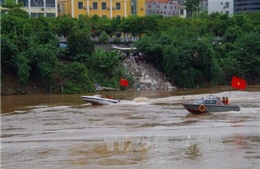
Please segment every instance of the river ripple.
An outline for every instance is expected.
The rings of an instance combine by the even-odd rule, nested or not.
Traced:
[[[150,92],[146,93],[122,92],[118,97],[131,99],[122,99],[119,105],[97,106],[90,106],[79,99],[79,95],[64,96],[58,95],[40,95],[30,96],[35,99],[24,96],[13,96],[17,99],[25,98],[24,100],[17,100],[13,107],[4,107],[1,115],[2,167],[6,169],[25,169],[32,168],[37,169],[46,168],[59,169],[112,168],[156,168],[162,167],[166,169],[175,168],[189,169],[187,168],[216,169],[222,168],[247,169],[259,168],[260,152],[259,148],[260,138],[259,134],[260,92],[252,92],[225,91],[215,94],[220,97],[229,96],[231,100],[241,107],[241,112],[228,112],[198,115],[189,114],[180,103],[191,101],[199,97],[205,96],[204,92],[189,95],[181,93],[174,96],[169,92],[154,93]],[[150,100],[145,100],[133,101],[134,97],[147,96]],[[7,102],[10,97],[2,97],[2,104]],[[26,98],[32,102],[26,101]]]

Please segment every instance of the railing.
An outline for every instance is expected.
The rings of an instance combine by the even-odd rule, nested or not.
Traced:
[[[138,41],[140,37],[138,36],[132,36],[130,37],[109,37],[109,43],[115,42],[115,39],[120,39],[121,44],[122,43],[129,42],[134,42]],[[63,37],[58,37],[58,38],[60,42],[65,42],[67,41],[66,37],[65,37],[61,36]],[[91,40],[95,42],[99,42],[99,40],[97,36],[95,37],[90,37]]]
[[[121,44],[122,43],[127,42],[135,42],[139,40],[139,36],[133,36],[129,37],[117,37],[119,38],[113,37],[109,37],[109,41],[110,43],[115,41],[115,39],[120,39]],[[96,37],[90,37],[91,40],[95,42],[99,42],[97,35]]]
[[[119,39],[121,43],[130,42],[136,42],[138,41],[140,37],[138,36],[129,36],[127,37],[109,37],[109,43],[111,43],[115,42],[115,40]],[[214,42],[218,42],[218,43],[222,41],[223,40],[222,37],[215,37],[213,41]],[[62,36],[57,38],[59,39],[60,42],[65,42],[67,41],[66,37]],[[99,42],[99,37],[95,36],[96,37],[90,37],[91,40],[95,42]],[[199,37],[198,40],[200,40],[203,38]]]

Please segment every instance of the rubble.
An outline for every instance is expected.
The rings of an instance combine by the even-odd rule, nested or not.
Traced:
[[[128,72],[134,77],[135,83],[135,88],[138,90],[173,90],[178,89],[170,83],[167,79],[164,74],[155,69],[151,64],[144,62],[140,62],[136,63],[135,60],[130,58],[131,59],[125,59],[123,63]]]

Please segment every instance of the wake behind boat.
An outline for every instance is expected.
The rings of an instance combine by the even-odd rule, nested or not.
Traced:
[[[229,100],[227,99],[222,100],[218,97],[213,95],[209,95],[208,97],[199,99],[197,100],[193,103],[184,103],[183,106],[190,112],[196,114],[204,113],[209,112],[218,112],[235,111],[240,111],[240,109],[238,105],[229,104]]]

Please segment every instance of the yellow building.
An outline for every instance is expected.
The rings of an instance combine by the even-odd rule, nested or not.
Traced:
[[[85,15],[90,16],[97,15],[104,18],[120,18],[127,17],[131,15],[144,16],[146,15],[145,6],[145,0],[58,0],[58,13],[59,15],[63,15],[65,14],[70,15],[73,17],[78,18]]]

